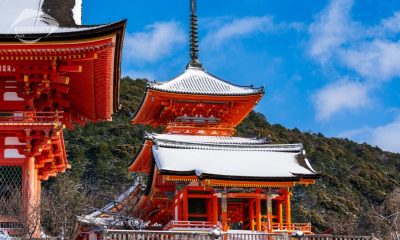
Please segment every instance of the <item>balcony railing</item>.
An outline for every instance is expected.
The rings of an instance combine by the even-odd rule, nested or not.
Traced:
[[[27,123],[47,123],[58,122],[62,120],[63,116],[63,112],[45,112],[25,111],[18,111],[14,112],[0,112],[0,124],[5,124],[10,123],[8,124]]]
[[[206,231],[158,231],[136,230],[105,230],[103,233],[103,240],[169,240],[213,240],[217,239],[230,240],[288,240],[290,239],[286,233],[258,233],[252,232],[244,233],[246,232],[234,233],[223,233],[221,237],[216,237],[211,235]]]
[[[7,232],[8,234],[13,235],[17,234],[22,227],[17,218],[16,217],[4,216],[0,216],[0,230],[8,231]]]
[[[291,232],[296,230],[297,229],[305,233],[311,233],[311,223],[297,223],[285,224],[273,223],[272,228],[274,232],[284,231],[287,232]]]
[[[215,224],[213,222],[201,221],[170,221],[164,228],[164,230],[183,229],[193,230],[194,229],[212,229]],[[217,225],[220,226],[220,224]]]
[[[243,231],[231,233],[231,232],[222,233],[220,237],[211,236],[207,231],[159,231],[137,230],[104,230],[101,239],[106,240],[213,240],[217,239],[224,240],[290,240],[294,239],[287,233],[263,233],[248,231]],[[372,236],[356,236],[332,235],[320,234],[322,235],[305,235],[301,240],[372,240]]]

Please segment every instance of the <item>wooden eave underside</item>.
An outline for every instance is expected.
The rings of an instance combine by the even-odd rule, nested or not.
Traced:
[[[223,122],[219,125],[229,125],[229,127],[232,131],[232,135],[234,133],[234,129],[248,114],[252,110],[262,97],[264,93],[260,93],[252,95],[210,95],[188,94],[165,92],[147,88],[145,95],[132,121],[133,124],[141,124],[150,125],[157,127],[164,124],[157,122],[157,120],[163,109],[165,102],[170,102],[173,106],[173,102],[186,103],[200,103],[214,105],[226,104],[231,105],[229,114],[231,117],[230,122]],[[241,109],[234,109],[232,104],[240,104]],[[168,110],[172,107],[167,105]]]
[[[113,70],[111,79],[113,91],[111,96],[112,102],[112,113],[118,111],[119,107],[120,67],[122,52],[122,45],[125,32],[126,20],[92,29],[74,32],[54,33],[48,36],[44,36],[41,34],[26,35],[27,38],[33,38],[42,37],[39,42],[32,44],[26,44],[21,42],[13,35],[0,35],[0,60],[7,61],[31,61],[58,60],[62,61],[67,60],[82,60],[95,57],[90,54],[96,50],[93,44],[102,40],[110,42],[106,39],[112,39],[112,46],[105,47],[112,47],[112,58],[109,62]],[[15,51],[11,49],[16,48]]]
[[[56,176],[58,172],[63,172],[70,167],[67,160],[62,129],[62,124],[59,122],[54,122],[47,125],[24,124],[11,126],[7,125],[2,127],[0,133],[0,137],[4,138],[12,136],[17,137],[22,144],[14,145],[6,145],[0,144],[0,151],[3,155],[5,149],[16,149],[21,156],[26,156],[23,158],[16,158],[10,159],[8,158],[0,159],[0,165],[24,165],[26,160],[33,157],[35,160],[35,167],[38,171],[39,180],[46,180],[50,177]]]

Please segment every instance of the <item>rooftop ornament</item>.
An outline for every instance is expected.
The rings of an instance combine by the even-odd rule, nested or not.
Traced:
[[[190,0],[190,13],[191,11],[190,18],[190,60],[188,66],[187,64],[187,68],[198,68],[203,69],[202,65],[199,60],[199,55],[198,34],[197,13],[197,0]]]

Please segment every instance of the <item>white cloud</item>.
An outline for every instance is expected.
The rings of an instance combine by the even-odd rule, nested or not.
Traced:
[[[393,121],[383,126],[378,127],[373,130],[372,133],[372,143],[379,146],[384,149],[390,151],[395,152],[399,152],[400,154],[400,140],[399,142],[400,134],[400,116]]]
[[[344,79],[328,85],[321,89],[313,96],[313,100],[317,113],[317,118],[320,120],[327,120],[332,116],[340,111],[345,110],[353,110],[359,108],[368,106],[370,102],[368,94],[368,87],[358,82],[354,82]]]
[[[217,30],[213,31],[206,36],[204,41],[207,43],[211,43],[217,45],[229,39],[237,37],[245,36],[254,33],[259,32],[263,32],[274,29],[274,25],[271,17],[265,16],[261,17],[246,17],[233,20],[220,26]]]
[[[180,24],[174,21],[168,22],[161,22],[155,23],[146,27],[144,32],[140,32],[131,34],[127,34],[125,38],[124,47],[124,53],[128,61],[131,60],[137,61],[154,62],[165,57],[173,52],[174,48],[184,43],[186,39],[186,35]]]
[[[396,12],[391,16],[383,19],[376,25],[367,25],[354,21],[351,17],[352,0],[331,0],[330,4],[317,16],[315,22],[311,24],[309,28],[310,36],[308,51],[309,55],[324,67],[329,66],[328,70],[337,69],[340,76],[341,71],[345,70],[345,75],[351,75],[355,78],[361,80],[356,85],[348,83],[344,84],[336,79],[332,79],[334,83],[329,84],[320,89],[314,98],[314,103],[318,119],[326,120],[343,110],[357,110],[366,106],[373,96],[373,89],[380,87],[382,83],[392,81],[400,78],[400,43],[396,38],[396,34],[400,32],[400,11]],[[354,88],[354,92],[350,92],[347,98],[344,94],[345,99],[337,99],[339,95],[350,88]],[[328,107],[323,107],[323,103],[328,104]],[[315,100],[315,99],[323,100],[321,102]],[[353,87],[357,85],[357,89]]]
[[[387,151],[396,152],[400,153],[400,143],[399,139],[400,135],[400,115],[392,121],[384,125],[375,127],[376,128],[370,127],[364,127],[357,129],[352,130],[339,134],[340,137],[344,137],[354,139],[360,142],[368,142],[381,148]]]
[[[349,35],[354,34],[353,30],[357,27],[350,20],[350,11],[354,1],[348,0],[333,0],[323,12],[319,15],[314,23],[310,25],[310,30],[311,38],[309,51],[310,55],[318,60],[322,63],[324,63],[331,58],[335,50],[347,42]]]
[[[380,28],[386,30],[386,33],[396,33],[400,32],[400,11],[398,11],[394,13],[392,17],[386,19],[382,19]]]
[[[276,24],[271,16],[262,16],[260,17],[252,16],[245,17],[233,19],[226,17],[221,18],[217,18],[213,21],[209,19],[206,21],[208,26],[212,28],[206,36],[204,40],[205,45],[211,45],[218,46],[223,43],[230,39],[242,37],[257,33],[263,33],[275,31],[279,29],[289,29],[300,30],[305,26],[301,23],[296,22],[287,24],[285,23],[280,23]]]
[[[368,80],[381,81],[386,81],[394,78],[400,75],[400,42],[393,42],[385,40],[375,40],[361,44],[355,48],[347,50],[342,50],[341,55],[344,64],[355,71],[363,77],[364,77]]]

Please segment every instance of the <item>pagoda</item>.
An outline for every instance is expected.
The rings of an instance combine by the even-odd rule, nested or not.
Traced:
[[[184,72],[170,81],[157,83],[153,82],[148,84],[143,101],[132,121],[133,124],[144,124],[156,127],[162,126],[166,129],[164,134],[150,133],[146,135],[143,147],[129,168],[130,172],[141,172],[148,176],[147,187],[134,206],[132,211],[141,212],[151,224],[161,224],[165,230],[198,228],[219,225],[225,231],[231,230],[274,231],[291,231],[300,226],[304,232],[311,232],[309,224],[295,225],[291,222],[291,202],[292,188],[297,185],[312,185],[319,176],[308,163],[302,144],[271,144],[265,139],[235,137],[235,127],[249,114],[264,95],[264,89],[260,88],[237,86],[221,79],[207,72],[199,61],[196,4],[196,0],[190,0],[191,11],[190,20],[190,60]]]
[[[9,234],[17,234],[16,230],[23,224],[27,226],[34,237],[38,237],[40,232],[40,204],[41,182],[53,177],[69,168],[62,130],[66,127],[74,128],[74,124],[83,125],[88,122],[111,121],[111,116],[119,107],[119,87],[121,52],[126,20],[109,24],[87,26],[81,25],[80,13],[81,9],[81,1],[29,0],[23,2],[28,6],[19,6],[22,13],[14,22],[9,29],[1,29],[0,38],[0,200],[2,204],[9,204],[20,193],[19,203],[12,203],[21,206],[22,218],[0,208],[0,229],[9,230]],[[15,9],[15,4],[8,4],[1,3],[4,13],[9,7],[11,14]],[[31,6],[35,6],[33,17],[23,9]],[[14,24],[23,24],[23,28],[16,28]]]

